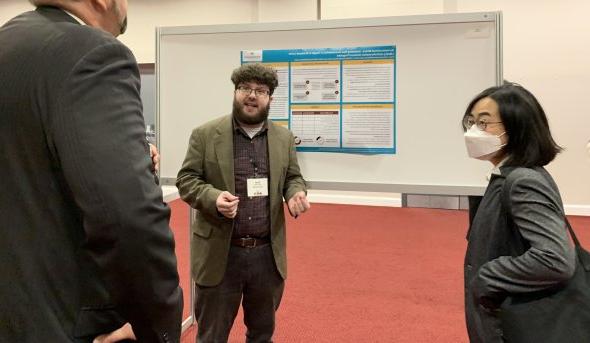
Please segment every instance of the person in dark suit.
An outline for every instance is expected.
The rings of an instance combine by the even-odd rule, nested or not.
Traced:
[[[138,67],[131,51],[114,37],[124,31],[127,6],[126,0],[35,0],[36,10],[19,15],[0,28],[0,273],[0,342],[26,343],[51,342],[105,342],[114,340],[110,332],[124,333],[119,339],[135,337],[140,342],[179,342],[182,310],[182,292],[179,286],[173,236],[168,224],[170,213],[154,180],[148,146],[145,138]]]
[[[230,78],[234,84],[233,113],[213,120],[193,130],[185,159],[176,182],[181,198],[198,211],[197,220],[192,228],[191,257],[193,277],[197,285],[195,310],[198,327],[198,343],[226,342],[241,302],[243,306],[247,342],[271,342],[275,326],[275,312],[279,307],[287,274],[285,220],[283,210],[283,198],[287,201],[290,214],[296,218],[310,207],[306,197],[306,187],[298,166],[293,136],[290,131],[267,120],[272,94],[278,83],[276,71],[261,64],[246,64],[235,70]]]
[[[512,303],[511,298],[521,297],[560,287],[572,277],[575,269],[575,249],[569,239],[565,222],[562,201],[557,186],[544,166],[553,160],[561,149],[552,138],[545,113],[536,98],[521,86],[507,82],[501,86],[486,89],[474,98],[468,106],[463,119],[466,146],[470,157],[491,162],[493,166],[484,196],[470,201],[470,224],[464,270],[465,280],[465,306],[468,335],[472,343],[492,343],[504,341],[505,326],[501,315],[506,303]],[[504,188],[507,179],[509,189]]]

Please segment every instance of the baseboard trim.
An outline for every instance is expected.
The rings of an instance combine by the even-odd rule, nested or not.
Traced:
[[[311,192],[308,196],[309,201],[313,203],[343,204],[351,205],[374,206],[397,207],[401,207],[402,202],[400,197],[374,196],[361,195],[339,194],[327,194]]]
[[[402,202],[401,197],[395,196],[371,196],[364,193],[363,195],[347,194],[342,194],[324,193],[320,191],[316,191],[308,193],[308,199],[313,203],[341,204],[352,205],[371,206],[402,207]],[[590,216],[590,205],[571,205],[565,204],[564,208],[567,215]]]
[[[179,195],[178,190],[175,186],[162,186],[163,198],[164,202],[168,203],[173,201],[177,199],[179,199]]]
[[[590,206],[588,205],[569,205],[567,203],[564,207],[565,212],[567,215],[588,216],[590,216]]]

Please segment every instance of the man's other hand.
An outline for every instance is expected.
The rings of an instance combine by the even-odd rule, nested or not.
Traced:
[[[297,218],[301,214],[307,211],[311,206],[308,200],[307,200],[305,192],[301,191],[296,193],[289,199],[287,203],[288,205],[289,211],[292,217]]]

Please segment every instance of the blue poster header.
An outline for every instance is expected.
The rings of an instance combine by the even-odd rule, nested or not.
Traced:
[[[274,50],[262,50],[262,61],[267,62],[292,62],[303,61],[326,60],[346,60],[369,59],[382,59],[395,58],[396,54],[396,46],[375,46],[371,47],[354,47],[311,49]]]

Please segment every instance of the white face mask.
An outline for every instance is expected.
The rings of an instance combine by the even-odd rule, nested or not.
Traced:
[[[497,136],[484,131],[479,130],[475,124],[470,129],[465,132],[464,136],[468,155],[472,158],[483,160],[489,160],[494,157],[497,153],[506,144],[502,144],[500,137],[504,135],[505,132]]]

